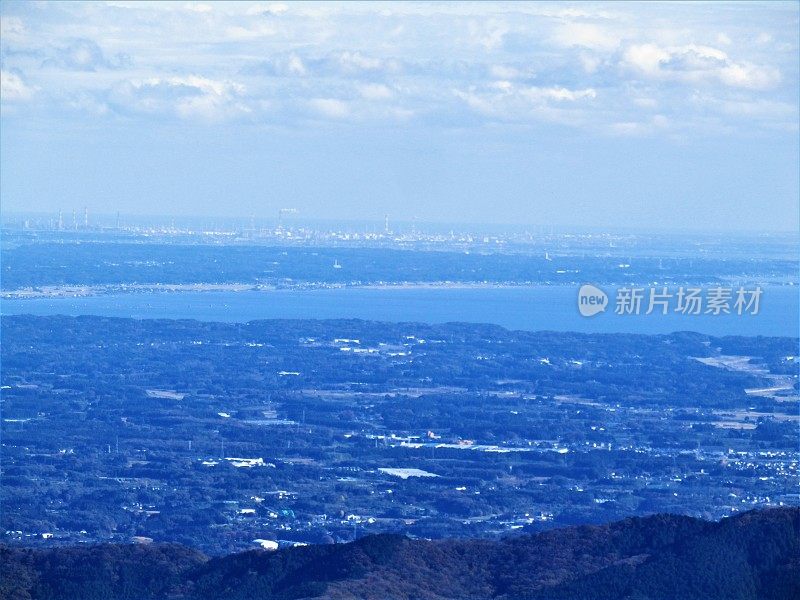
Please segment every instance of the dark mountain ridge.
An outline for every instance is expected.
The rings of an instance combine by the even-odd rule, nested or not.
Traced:
[[[478,540],[413,540],[396,535],[367,536],[352,543],[291,548],[273,552],[254,550],[213,559],[179,545],[102,545],[41,550],[0,547],[0,599],[195,599],[199,598],[254,599],[348,598],[383,599],[579,599],[583,600],[732,599],[784,600],[800,598],[800,507],[753,511],[715,522],[670,514],[628,519],[606,525],[572,527],[498,541]]]

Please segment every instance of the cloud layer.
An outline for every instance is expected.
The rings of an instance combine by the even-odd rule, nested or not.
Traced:
[[[75,118],[239,123],[293,128],[314,127],[321,124],[436,127],[545,126],[580,128],[601,135],[667,135],[683,137],[714,132],[796,132],[798,99],[798,4],[546,4],[540,3],[400,4],[168,3],[26,3],[10,1],[2,4],[1,88],[3,119],[34,114],[56,119]]]

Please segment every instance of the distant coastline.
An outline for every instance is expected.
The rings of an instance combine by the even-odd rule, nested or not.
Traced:
[[[579,284],[577,282],[561,283],[537,282],[479,282],[434,281],[430,282],[397,282],[351,283],[309,282],[286,284],[205,283],[185,284],[115,284],[93,285],[62,285],[33,287],[6,291],[0,291],[0,298],[7,299],[76,298],[128,293],[170,293],[193,292],[250,292],[299,291],[327,289],[486,289],[516,287],[567,287]]]
[[[580,281],[561,282],[535,281],[401,281],[364,283],[300,282],[275,284],[259,283],[201,283],[179,284],[162,283],[142,284],[58,285],[37,286],[10,290],[0,290],[0,299],[12,299],[17,300],[36,299],[80,298],[124,294],[223,292],[253,292],[304,291],[328,289],[391,289],[426,290],[445,289],[449,290],[468,289],[537,288],[541,287],[554,288],[567,288],[582,285]],[[727,285],[718,281],[696,282],[689,282],[664,284],[671,287],[682,285]],[[624,285],[636,285],[647,287],[651,283],[611,282],[600,282],[599,285],[604,285],[612,288]],[[766,282],[769,287],[793,287],[798,285],[794,282]]]

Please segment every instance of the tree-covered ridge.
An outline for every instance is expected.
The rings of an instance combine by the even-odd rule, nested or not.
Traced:
[[[800,508],[783,508],[749,512],[714,523],[670,514],[633,518],[601,526],[580,526],[502,540],[413,540],[397,535],[368,536],[352,543],[298,547],[273,552],[251,551],[213,559],[177,545],[105,545],[41,550],[0,548],[0,597],[10,599],[195,599],[204,598],[249,599],[355,598],[386,599],[487,599],[652,600],[681,598],[685,600],[787,600],[800,597]]]

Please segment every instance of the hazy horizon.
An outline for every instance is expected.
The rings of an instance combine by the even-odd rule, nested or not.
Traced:
[[[118,215],[121,227],[172,226],[179,229],[210,225],[246,228],[252,223],[261,228],[273,227],[282,222],[285,227],[293,228],[323,226],[335,228],[340,227],[350,230],[367,227],[383,233],[387,216],[393,233],[405,232],[415,227],[423,229],[427,227],[437,232],[450,228],[460,233],[503,232],[546,234],[643,234],[699,236],[728,234],[740,236],[787,236],[796,238],[800,242],[800,232],[794,229],[755,229],[751,228],[721,229],[707,226],[661,227],[656,224],[640,226],[601,226],[542,223],[516,223],[498,222],[482,223],[462,221],[426,220],[416,219],[396,220],[390,215],[369,219],[340,219],[292,214],[280,218],[275,214],[224,215],[220,214],[173,214],[100,212],[90,214],[90,228],[114,228]],[[30,219],[41,225],[54,225],[57,221],[59,211],[8,211],[0,209],[0,224],[5,226],[11,224],[20,225],[19,220]],[[61,210],[65,233],[71,230],[72,207]],[[79,225],[78,232],[83,231],[83,206],[75,212]]]

